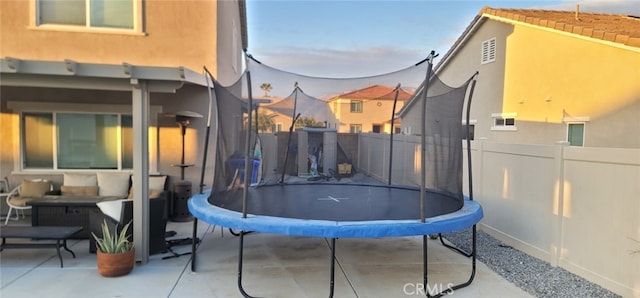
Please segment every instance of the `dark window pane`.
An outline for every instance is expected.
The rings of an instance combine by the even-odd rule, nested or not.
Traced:
[[[506,126],[514,126],[515,124],[515,119],[513,118],[508,118],[504,119],[505,123]]]
[[[25,113],[23,120],[23,136],[24,164],[25,168],[45,168],[49,169],[53,168],[53,115],[49,113],[48,114],[30,113]]]
[[[130,115],[122,115],[121,118],[122,140],[122,169],[133,169],[133,139],[132,116]]]
[[[569,124],[568,127],[568,141],[571,146],[583,146],[584,140],[584,124],[580,123],[576,123],[574,124]]]
[[[86,0],[39,0],[39,24],[51,24],[74,25],[86,25]]]
[[[56,118],[58,130],[58,169],[117,169],[118,157],[117,150],[118,146],[117,137],[117,131],[118,123],[117,115],[97,114],[70,114],[59,113]]]

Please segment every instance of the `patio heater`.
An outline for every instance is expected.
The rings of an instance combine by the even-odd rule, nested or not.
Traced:
[[[172,164],[173,167],[179,167],[181,172],[181,180],[174,183],[173,188],[171,204],[169,208],[169,216],[171,221],[184,222],[194,220],[188,209],[187,201],[191,194],[192,185],[190,181],[185,181],[185,169],[195,165],[185,163],[185,137],[187,128],[190,124],[192,119],[197,118],[202,118],[203,116],[197,113],[189,111],[180,111],[173,114],[164,114],[168,117],[174,118],[180,128],[182,141],[181,159],[180,164]]]

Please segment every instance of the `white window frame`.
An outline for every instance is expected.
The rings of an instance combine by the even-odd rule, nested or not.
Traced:
[[[584,147],[585,142],[586,130],[586,122],[569,122],[567,123],[566,124],[566,135],[565,139],[567,143],[571,146],[578,147]],[[582,143],[581,145],[577,145],[571,144],[569,138],[569,134],[570,126],[572,125],[576,125],[579,124],[583,126],[582,135]]]
[[[490,129],[492,131],[517,131],[516,121],[517,115],[517,113],[492,113],[491,115],[493,124]],[[507,120],[508,119],[513,119],[513,125],[510,125],[506,124]],[[498,124],[497,121],[500,120],[504,120],[504,124]]]
[[[349,132],[352,133],[361,133],[362,131],[362,124],[349,124]],[[358,127],[359,128],[358,131],[353,131],[355,130],[351,129],[355,127]]]
[[[23,113],[78,113],[101,114],[125,114],[130,115],[132,109],[130,105],[90,104],[76,104],[41,102],[28,102],[8,101],[7,107],[20,117],[13,117],[12,127],[14,128],[13,134],[19,136],[19,142],[14,143],[13,153],[14,167],[13,173],[42,173],[46,174],[50,173],[71,172],[95,172],[95,169],[57,169],[56,163],[52,169],[25,169],[23,161],[22,118]],[[154,105],[150,106],[149,129],[149,169],[150,173],[157,173],[158,165],[158,151],[159,145],[157,121],[157,115],[162,114],[162,106]],[[131,169],[110,170],[113,171],[131,171]],[[122,167],[119,163],[118,168]],[[54,155],[56,149],[54,147]]]
[[[350,112],[353,113],[363,113],[363,108],[364,102],[361,100],[351,100],[349,104],[350,104]],[[354,105],[357,107],[359,107],[359,110],[354,110]]]
[[[497,51],[496,46],[497,48],[497,42],[495,37],[488,40],[482,42],[481,47],[481,64],[486,64],[491,63],[496,61]]]
[[[142,5],[143,0],[133,0],[133,28],[121,28],[105,27],[91,26],[90,19],[90,4],[91,0],[85,0],[87,3],[87,13],[85,25],[43,24],[40,21],[39,0],[29,0],[30,6],[30,24],[32,29],[37,29],[61,31],[88,32],[103,33],[128,34],[144,34],[144,26],[143,22],[144,18],[142,15],[143,12]]]
[[[571,124],[582,124],[583,126],[582,145],[580,146],[576,145],[572,145],[570,146],[580,147],[584,147],[584,145],[586,141],[586,136],[587,122],[591,121],[590,120],[590,117],[563,117],[563,121],[566,125],[566,129],[565,140],[568,144],[569,142],[569,128]]]
[[[469,121],[469,125],[473,127],[474,127],[474,131],[473,129],[474,134],[471,139],[472,140],[476,139],[475,138],[475,128],[477,125],[477,120],[475,119],[470,119]],[[467,126],[467,122],[466,119],[463,119],[462,122],[463,127],[465,127]],[[466,139],[466,134],[464,137],[465,141]]]

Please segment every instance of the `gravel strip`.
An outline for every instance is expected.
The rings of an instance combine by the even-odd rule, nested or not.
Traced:
[[[477,260],[483,263],[510,282],[532,295],[539,297],[596,297],[600,298],[611,297],[621,297],[595,284],[590,282],[585,279],[559,267],[553,267],[548,263],[534,257],[530,256],[499,241],[482,231],[477,231]],[[444,238],[456,246],[466,251],[471,251],[471,229],[466,229],[462,231],[442,234]]]

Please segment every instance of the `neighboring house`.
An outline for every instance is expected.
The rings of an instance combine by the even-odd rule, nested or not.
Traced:
[[[269,104],[261,105],[260,108],[272,117],[274,124],[272,132],[288,131],[291,127],[294,116],[300,114],[298,120],[301,126],[308,124],[316,124],[316,126],[325,126],[336,122],[335,118],[328,106],[326,101],[307,95],[301,89],[297,88],[289,96],[273,102]]]
[[[496,9],[484,7],[433,70],[446,84],[459,86],[478,70],[479,74],[472,100],[470,123],[473,127],[475,138],[501,142],[531,144],[553,144],[566,141],[573,146],[631,148],[640,148],[638,129],[640,122],[640,18],[634,16],[557,11],[515,9]],[[413,100],[399,113],[404,127],[419,135],[419,106]]]
[[[47,178],[60,183],[63,172],[102,171],[129,171],[136,175],[146,176],[150,173],[168,174],[174,181],[180,181],[180,154],[181,150],[180,133],[176,120],[165,115],[181,111],[195,111],[207,118],[209,103],[205,66],[223,85],[236,81],[242,73],[242,52],[247,46],[245,1],[146,1],[140,0],[118,1],[99,0],[61,1],[28,0],[22,1],[0,1],[0,55],[1,59],[0,102],[0,177],[8,176],[13,186],[30,177]],[[207,119],[193,119],[186,134],[186,163],[195,165],[187,169],[184,179],[199,186]],[[212,164],[204,182],[212,180]],[[144,194],[141,187],[135,189],[137,195]]]
[[[358,133],[362,132],[385,133],[391,133],[391,128],[392,112],[396,95],[395,88],[381,85],[373,85],[368,87],[339,95],[328,100],[329,107],[339,122],[335,124],[339,133]],[[400,111],[406,101],[413,95],[400,87],[397,98],[396,111]],[[400,127],[395,125],[394,131],[398,134]]]
[[[259,107],[259,111],[263,112],[266,116],[270,117],[272,123],[271,127],[269,131],[262,131],[265,132],[269,132],[276,133],[282,131],[288,131],[291,125],[292,119],[292,110],[287,103],[287,107],[279,107],[275,104],[282,102],[287,98],[274,98],[272,103],[264,104]],[[275,105],[272,107],[270,106]]]

